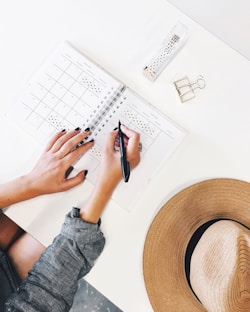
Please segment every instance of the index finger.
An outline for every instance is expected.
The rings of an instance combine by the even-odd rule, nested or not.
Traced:
[[[127,148],[130,149],[136,147],[138,150],[138,148],[140,141],[140,134],[135,131],[132,130],[123,125],[121,125],[121,129],[124,134],[126,135],[129,140],[128,139],[128,144]]]

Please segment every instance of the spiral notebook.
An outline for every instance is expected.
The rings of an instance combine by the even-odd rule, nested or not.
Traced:
[[[134,92],[95,63],[74,48],[69,43],[65,42],[56,49],[44,62],[30,80],[22,95],[7,115],[37,140],[45,141],[54,133],[63,129],[69,130],[78,127],[84,129],[89,127],[95,142],[95,146],[74,165],[75,171],[89,169],[87,178],[93,185],[96,180],[105,136],[117,126],[119,120],[128,127],[140,133],[141,137],[141,161],[138,167],[133,170],[128,184],[121,182],[114,193],[112,198],[127,211],[132,211],[139,196],[142,196],[151,180],[163,162],[171,156],[186,136],[186,131],[157,110]]]

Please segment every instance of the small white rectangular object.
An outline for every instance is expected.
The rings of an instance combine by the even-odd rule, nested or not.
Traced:
[[[170,32],[164,41],[158,52],[156,54],[147,65],[143,68],[143,73],[149,80],[154,81],[164,69],[167,65],[175,56],[180,50],[183,46],[186,41],[187,37],[188,29],[186,26],[181,23],[177,23]]]

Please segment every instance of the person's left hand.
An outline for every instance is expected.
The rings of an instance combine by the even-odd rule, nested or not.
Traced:
[[[38,161],[35,166],[27,176],[34,196],[63,191],[67,190],[79,184],[84,180],[86,171],[84,170],[80,172],[74,177],[66,179],[65,174],[67,169],[82,155],[93,146],[94,142],[89,142],[75,148],[78,144],[90,134],[88,130],[83,132],[77,129],[69,132],[63,131],[55,134],[49,142],[45,150]]]

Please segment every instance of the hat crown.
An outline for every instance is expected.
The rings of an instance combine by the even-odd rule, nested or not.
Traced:
[[[250,230],[236,222],[223,220],[212,224],[204,233],[197,244],[193,252],[190,265],[190,279],[192,288],[199,299],[209,312],[224,312],[250,311]]]

